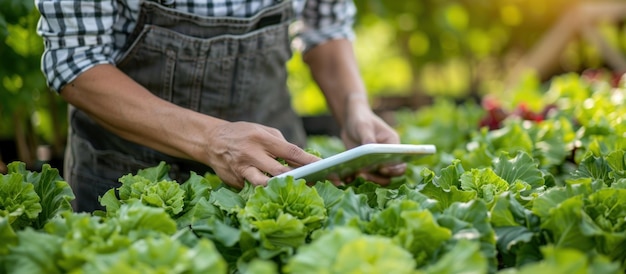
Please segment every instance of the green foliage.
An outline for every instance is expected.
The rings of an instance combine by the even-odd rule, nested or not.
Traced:
[[[0,118],[0,139],[16,141],[18,149],[19,159],[27,164],[29,168],[34,167],[36,159],[36,149],[38,145],[52,145],[52,157],[61,157],[67,128],[66,118],[66,104],[58,96],[47,89],[43,74],[40,69],[40,62],[43,50],[43,42],[36,32],[36,27],[39,17],[39,12],[35,9],[33,1],[10,0],[0,0],[0,56],[2,56],[2,66],[0,66]],[[4,159],[4,161],[10,161],[18,159]]]
[[[116,198],[115,189],[109,190],[102,198],[101,203],[106,207],[108,212],[112,212],[120,208],[120,204],[126,204],[138,201],[146,205],[162,208],[170,215],[174,216],[182,211],[184,202],[185,192],[178,183],[168,178],[167,174],[169,167],[163,162],[155,168],[140,171],[137,175],[125,175],[118,180],[123,184],[118,188],[119,194],[119,200]]]
[[[31,223],[38,215],[42,209],[40,202],[39,204],[40,198],[34,190],[33,185],[23,181],[23,176],[20,174],[13,173],[10,175],[3,175],[1,189],[4,194],[2,201],[2,217],[7,219],[14,229],[22,229]]]
[[[22,123],[23,121],[10,119],[17,113],[21,114],[18,118],[25,119],[39,107],[44,104],[41,93],[46,92],[44,78],[39,67],[41,55],[43,51],[43,43],[40,37],[34,32],[38,19],[38,12],[34,9],[32,1],[3,1],[7,2],[0,11],[0,23],[3,16],[5,20],[4,32],[0,34],[0,40],[3,44],[0,48],[0,56],[3,56],[3,64],[0,68],[1,81],[0,86],[0,101],[5,102],[0,109],[0,115],[2,119],[3,134],[12,134],[16,122]]]
[[[267,188],[255,188],[254,193],[248,199],[243,209],[238,213],[242,226],[253,231],[258,231],[262,247],[275,250],[285,247],[295,248],[303,244],[310,234],[321,227],[327,216],[323,201],[315,189],[307,186],[305,180],[295,180],[290,177],[283,180],[275,179],[269,180]]]
[[[284,268],[284,273],[379,273],[383,272],[404,273],[412,273],[415,265],[410,253],[391,242],[389,238],[378,236],[365,235],[355,228],[335,228],[320,237],[312,244],[302,247],[289,263]]]
[[[48,222],[60,213],[71,211],[70,201],[75,198],[68,184],[60,177],[57,169],[52,168],[48,165],[44,165],[41,172],[34,172],[26,170],[24,162],[13,162],[8,165],[8,169],[9,173],[5,175],[0,174],[0,216],[0,235],[2,235],[4,240],[0,245],[0,254],[6,254],[10,245],[14,244],[17,240],[16,232],[29,227],[40,229]]]
[[[524,54],[530,51],[539,40],[564,14],[580,4],[597,2],[588,0],[521,1],[465,0],[389,1],[368,0],[356,2],[357,12],[355,50],[366,87],[373,98],[395,95],[409,95],[417,93],[463,100],[469,96],[495,94],[507,95],[504,91],[511,88],[504,82],[512,66]],[[290,62],[290,76],[294,80],[290,82],[297,111],[305,115],[313,115],[326,112],[321,94],[311,82],[306,68],[297,57]],[[598,68],[604,65],[600,49],[584,41],[574,40],[563,51],[560,66],[561,71],[582,71],[589,68]],[[602,22],[598,27],[600,34],[613,48],[626,53],[626,41],[622,25]],[[534,99],[542,98],[537,88],[540,84],[530,71],[528,76],[522,75],[521,86],[513,88],[527,91],[509,101],[516,105],[522,99],[534,108]]]
[[[624,87],[612,87],[602,82],[591,82],[572,74],[553,79],[541,100],[533,101],[533,107],[548,112],[529,118],[522,112],[504,112],[497,129],[480,124],[491,109],[471,103],[458,104],[443,98],[428,108],[398,114],[401,140],[413,143],[435,143],[438,147],[436,155],[407,164],[407,171],[385,188],[361,178],[339,187],[328,181],[315,182],[312,186],[292,177],[271,179],[266,186],[245,185],[241,190],[228,187],[216,175],[191,173],[189,180],[181,183],[169,179],[169,166],[165,163],[120,177],[120,187],[107,192],[100,201],[107,211],[90,214],[72,212],[69,203],[73,195],[56,170],[44,165],[40,173],[28,171],[23,163],[16,162],[9,165],[9,173],[0,177],[0,273],[80,273],[87,272],[196,273],[209,271],[220,273],[338,273],[353,272],[376,273],[456,273],[462,271],[481,273],[623,273],[626,268],[626,153],[624,140]],[[313,141],[325,157],[341,149],[336,138]],[[461,28],[470,22],[454,19],[449,27]],[[453,18],[462,12],[456,7],[448,11]],[[524,97],[519,94],[512,94],[516,100]]]

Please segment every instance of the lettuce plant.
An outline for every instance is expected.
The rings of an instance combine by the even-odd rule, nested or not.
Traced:
[[[284,178],[276,178],[269,181],[267,187],[257,187],[247,201],[244,208],[238,214],[243,229],[257,233],[263,248],[270,249],[278,249],[282,247],[295,248],[305,243],[312,232],[322,227],[327,217],[327,213],[323,200],[314,188],[309,187],[304,180],[294,180],[292,176]]]
[[[410,253],[394,243],[388,237],[362,234],[359,230],[349,227],[337,227],[332,230],[328,231],[310,244],[299,248],[297,254],[291,258],[284,268],[284,273],[325,273],[329,274],[350,273],[390,273],[405,274],[414,273],[416,263]]]

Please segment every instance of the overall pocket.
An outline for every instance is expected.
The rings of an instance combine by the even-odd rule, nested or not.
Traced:
[[[165,100],[172,102],[173,98],[172,89],[173,78],[176,68],[176,53],[174,48],[164,48],[157,45],[150,45],[147,41],[156,40],[150,37],[155,26],[145,25],[143,29],[137,38],[123,55],[116,62],[118,68],[141,85],[157,96]]]

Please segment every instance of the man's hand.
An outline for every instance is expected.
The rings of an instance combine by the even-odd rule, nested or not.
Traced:
[[[207,136],[207,142],[204,148],[207,163],[224,182],[232,186],[240,188],[244,186],[244,179],[255,185],[266,185],[270,177],[266,174],[274,176],[288,171],[292,168],[282,165],[276,158],[282,158],[292,167],[297,167],[317,161],[319,158],[306,152],[297,146],[286,141],[279,130],[261,125],[247,122],[235,122],[223,124],[212,129]]]
[[[399,143],[399,138],[396,132],[383,120],[372,111],[367,100],[366,90],[359,73],[351,42],[345,39],[337,39],[328,41],[309,50],[304,56],[304,61],[310,66],[313,77],[320,87],[326,98],[331,111],[341,127],[341,137],[347,148],[369,143]],[[398,176],[404,173],[406,165],[402,164],[395,166],[387,166],[374,173],[369,172],[356,175],[383,185],[389,184],[391,177]]]
[[[400,138],[393,128],[373,112],[369,106],[367,99],[364,95],[354,95],[347,98],[344,110],[345,112],[343,116],[345,118],[341,132],[341,136],[342,140],[348,149],[361,145],[371,143],[382,143],[395,144],[400,142]]]
[[[401,141],[396,131],[372,111],[367,103],[366,98],[360,97],[354,97],[347,100],[344,126],[341,131],[341,137],[347,148],[352,148],[361,145],[371,143],[379,143],[396,144]],[[406,164],[397,164],[399,165],[384,166],[375,172],[367,171],[357,173],[354,177],[360,177],[377,183],[381,185],[389,185],[391,177],[400,176],[406,171]]]

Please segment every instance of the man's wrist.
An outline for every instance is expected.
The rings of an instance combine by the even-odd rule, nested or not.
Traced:
[[[367,94],[361,92],[357,93],[353,93],[347,94],[344,100],[343,109],[341,110],[342,114],[342,121],[340,121],[340,126],[345,127],[348,120],[352,119],[350,116],[368,114],[366,113],[371,112],[371,108],[369,103],[369,99]]]
[[[362,92],[354,92],[349,94],[348,94],[345,99],[344,107],[345,109],[349,109],[352,107],[362,105],[367,106],[369,109],[369,99],[366,93]]]

